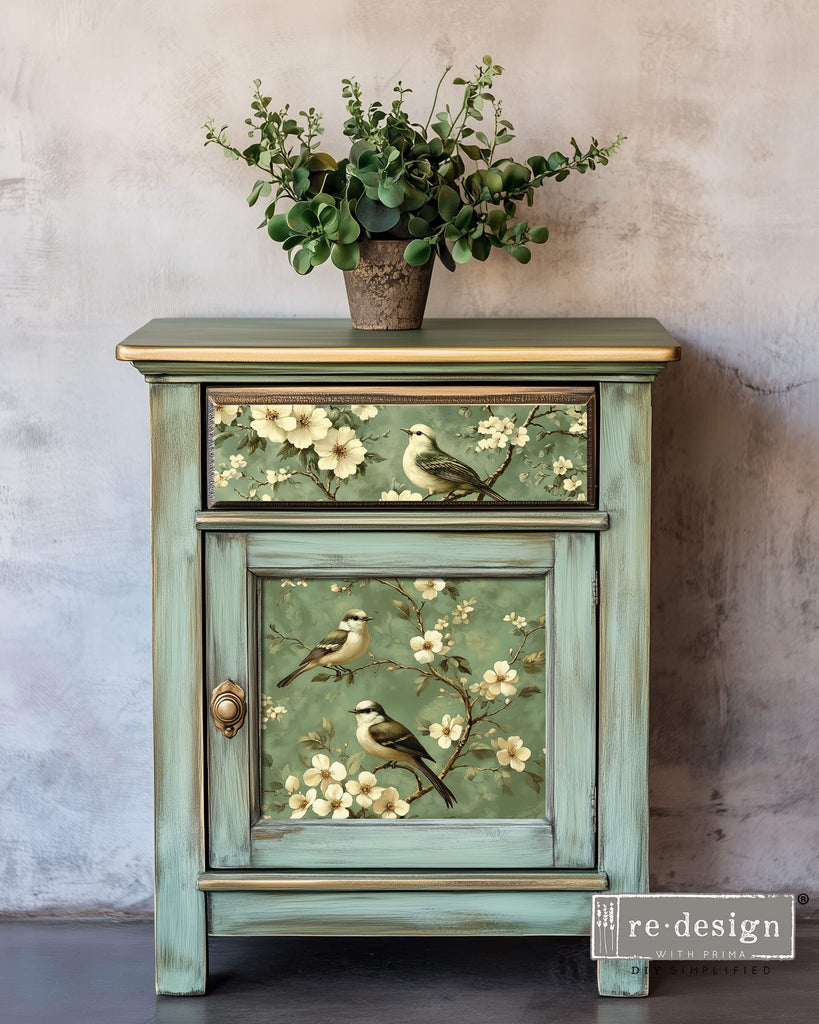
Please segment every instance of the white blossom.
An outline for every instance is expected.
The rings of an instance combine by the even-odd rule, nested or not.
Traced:
[[[335,782],[341,782],[347,777],[347,771],[344,765],[337,761],[331,763],[329,757],[325,754],[315,754],[312,759],[312,767],[303,772],[303,778],[306,785],[311,786],[320,785],[322,792],[326,793],[327,787]]]
[[[563,486],[566,491],[570,493],[577,490],[583,486],[583,481],[575,475],[571,477],[566,477],[563,482]]]
[[[485,672],[483,676],[484,682],[488,684],[486,690],[488,699],[494,699],[501,694],[505,697],[510,697],[517,693],[517,688],[512,684],[518,675],[516,670],[510,667],[508,661],[499,661],[494,663],[493,669]]]
[[[513,611],[504,616],[504,620],[512,623],[516,628],[523,629],[527,624],[527,620],[522,616],[516,616],[515,612]]]
[[[317,793],[316,788],[311,788],[304,794],[297,792],[293,793],[289,798],[288,802],[291,809],[291,818],[302,818],[310,806],[314,804]]]
[[[325,438],[332,427],[332,424],[325,410],[311,405],[293,405],[292,410],[292,415],[294,419],[294,426],[287,432],[287,440],[297,448],[302,449],[308,448],[317,440]]]
[[[347,791],[355,797],[359,806],[366,808],[371,806],[374,800],[378,799],[384,792],[384,787],[378,785],[376,776],[367,770],[359,773],[358,780],[348,780],[346,784]]]
[[[259,436],[276,442],[283,442],[288,431],[293,430],[296,426],[296,421],[291,414],[292,407],[288,405],[251,405],[250,410],[251,421],[250,426]]]
[[[380,814],[382,818],[389,819],[394,819],[398,817],[402,817],[407,814],[410,808],[410,804],[404,800],[400,799],[398,791],[395,787],[386,787],[378,799],[373,802],[373,811]]]
[[[423,500],[423,496],[419,493],[406,489],[399,491],[395,489],[381,492],[381,501],[419,501]]]
[[[367,449],[357,437],[354,430],[348,427],[342,427],[338,429],[330,429],[324,438],[314,442],[314,448],[319,457],[318,465],[320,469],[331,470],[337,478],[344,479],[356,473],[358,465],[364,461]]]
[[[410,645],[414,653],[415,659],[420,663],[431,663],[434,659],[434,655],[440,653],[443,645],[442,642],[443,638],[441,632],[437,630],[428,630],[421,636],[413,637],[410,641]]]
[[[229,460],[233,469],[237,469],[245,467],[247,465],[247,461],[242,454],[229,455]]]
[[[588,430],[587,419],[587,413],[584,412],[569,428],[569,433],[581,436],[585,436]]]
[[[214,483],[215,487],[227,487],[231,477],[230,473],[223,470],[214,473]]]
[[[557,475],[565,475],[567,471],[573,469],[573,462],[570,460],[560,456],[557,460],[553,462],[553,472]]]
[[[521,426],[516,429],[510,439],[510,444],[522,448],[530,439],[530,438],[527,428]]]
[[[285,782],[285,787],[288,793],[292,794],[298,791],[300,787],[300,781],[297,775],[287,775]]]
[[[353,796],[349,793],[345,792],[340,785],[335,783],[328,785],[324,791],[324,798],[315,800],[313,807],[314,812],[323,817],[332,811],[332,818],[337,819],[347,818],[351,815],[349,809],[353,801]]]
[[[241,406],[237,405],[226,405],[214,404],[214,423],[229,425],[234,422]]]
[[[465,599],[456,605],[453,614],[453,622],[457,624],[468,624],[470,615],[474,610],[476,602],[476,598]]]
[[[463,716],[458,715],[453,718],[448,714],[443,715],[441,723],[433,723],[430,725],[429,732],[430,737],[437,740],[440,747],[444,749],[448,749],[455,742],[459,739],[463,731],[463,724],[465,720]]]
[[[531,755],[531,750],[523,745],[523,740],[518,736],[511,736],[506,739],[499,737],[497,741],[498,747],[496,758],[501,766],[510,767],[517,772],[522,772],[525,767],[525,762]]]
[[[439,592],[446,588],[444,579],[434,578],[432,579],[416,579],[414,582],[415,589],[420,592],[422,597],[426,600],[431,600],[436,598]]]
[[[375,417],[378,412],[378,408],[373,405],[351,405],[350,408],[351,412],[363,422]]]

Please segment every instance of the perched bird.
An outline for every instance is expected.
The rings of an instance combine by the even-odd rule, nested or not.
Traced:
[[[406,762],[426,777],[448,807],[456,803],[456,798],[442,780],[423,760],[435,761],[417,738],[407,727],[389,717],[379,703],[371,700],[362,700],[351,713],[355,715],[357,724],[356,737],[360,745],[365,752],[388,763]]]
[[[306,655],[297,668],[278,683],[278,687],[283,687],[288,685],[301,674],[319,667],[334,667],[348,664],[363,654],[368,648],[370,640],[367,624],[372,617],[367,615],[363,610],[354,608],[345,613],[336,629],[332,631],[326,636]]]
[[[495,491],[480,478],[475,470],[457,458],[445,452],[437,445],[435,432],[426,424],[415,424],[410,428],[400,428],[409,438],[403,457],[403,471],[412,484],[428,491],[423,500],[434,494],[443,494],[447,496],[456,491],[481,494],[492,498],[496,501],[507,501],[504,497]]]

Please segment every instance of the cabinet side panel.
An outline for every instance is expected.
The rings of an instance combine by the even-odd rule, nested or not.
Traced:
[[[204,991],[206,979],[206,927],[204,898],[197,888],[197,875],[204,867],[204,786],[202,768],[202,672],[200,536],[193,526],[200,495],[199,440],[199,390],[196,385],[152,384],[150,390],[152,453],[153,618],[156,884],[155,908],[156,982],[159,994],[196,994]]]
[[[646,892],[648,884],[648,784],[647,780],[650,491],[650,384],[602,383],[601,388],[601,504],[610,514],[610,530],[600,538],[600,625],[598,836],[599,868],[607,874],[612,892]],[[647,975],[631,970],[642,961],[601,961],[598,966],[600,994],[637,995],[647,992]]]

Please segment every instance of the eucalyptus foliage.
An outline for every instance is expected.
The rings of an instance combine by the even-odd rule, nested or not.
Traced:
[[[586,152],[572,138],[570,156],[556,150],[548,156],[535,155],[520,163],[497,152],[513,140],[513,124],[502,116],[502,103],[492,93],[493,82],[504,70],[486,55],[470,80],[454,77],[452,84],[462,88],[461,105],[438,110],[440,89],[452,68],[447,66],[438,83],[429,116],[423,125],[411,121],[403,106],[410,91],[398,81],[389,110],[378,100],[365,106],[359,83],[353,78],[341,80],[348,116],[342,131],[352,144],[348,156],[340,160],[319,149],[323,116],[312,107],[293,116],[288,105],[272,110],[272,98],[262,94],[261,80],[255,80],[251,116],[245,120],[252,143],[242,151],[229,143],[226,126],[216,129],[212,118],[205,123],[206,143],[218,144],[227,156],[257,167],[267,176],[255,182],[247,201],[250,206],[270,197],[262,224],[272,239],[282,244],[295,271],[306,274],[329,258],[342,271],[358,266],[360,239],[406,239],[405,261],[420,266],[436,255],[449,270],[472,259],[486,260],[494,247],[506,250],[518,263],[530,262],[530,244],[546,242],[549,230],[517,217],[519,203],[533,204],[534,192],[548,179],[563,181],[573,171],[584,173],[606,163],[625,138],[621,135],[604,148],[593,137]]]

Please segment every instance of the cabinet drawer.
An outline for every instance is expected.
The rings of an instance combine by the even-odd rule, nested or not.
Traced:
[[[596,393],[594,387],[482,387],[468,385],[438,388],[376,387],[365,390],[248,387],[207,389],[207,482],[209,508],[241,508],[272,503],[294,506],[337,505],[397,505],[407,508],[422,501],[446,504],[481,503],[487,508],[499,505],[590,508],[596,505]]]

